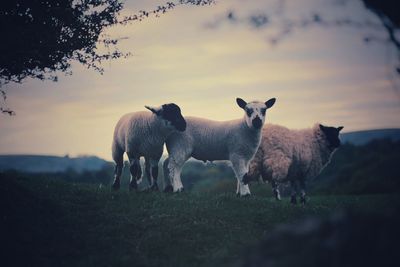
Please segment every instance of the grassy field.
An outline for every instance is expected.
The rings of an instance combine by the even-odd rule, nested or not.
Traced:
[[[101,187],[97,185],[73,184],[45,178],[9,177],[2,175],[0,189],[2,218],[1,237],[4,266],[20,265],[27,266],[229,266],[242,256],[247,247],[257,243],[273,229],[277,224],[296,221],[307,215],[326,216],[336,210],[347,208],[370,211],[380,210],[400,199],[395,195],[345,196],[312,196],[307,206],[291,206],[286,198],[279,203],[264,194],[266,189],[252,188],[254,195],[248,198],[239,198],[233,192],[219,193],[188,193],[175,194],[153,193],[131,193],[127,191],[111,192],[108,187]]]

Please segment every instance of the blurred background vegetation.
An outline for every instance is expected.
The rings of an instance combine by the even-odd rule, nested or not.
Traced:
[[[398,169],[398,165],[400,161],[400,141],[387,138],[382,139],[374,139],[362,145],[357,145],[347,142],[343,144],[333,156],[330,164],[323,170],[321,174],[308,184],[310,194],[363,194],[400,193],[400,179]],[[26,176],[53,178],[74,183],[80,183],[99,184],[100,187],[109,186],[113,178],[114,164],[95,157],[83,157],[79,158],[35,156],[0,156],[0,168],[9,176],[17,175],[22,173]],[[228,193],[234,192],[236,185],[236,179],[230,166],[225,162],[207,163],[191,160],[185,164],[182,174],[182,179],[185,189],[193,192]],[[270,194],[270,185],[259,182],[252,182],[251,187],[253,194]],[[126,189],[129,179],[129,166],[126,161],[122,179]],[[163,177],[160,164],[160,171],[159,184],[163,187]],[[140,188],[144,189],[147,185],[145,176]],[[16,166],[13,171],[11,166]]]

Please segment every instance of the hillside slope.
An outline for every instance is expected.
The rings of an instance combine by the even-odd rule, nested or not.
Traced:
[[[355,132],[342,133],[340,136],[343,143],[349,143],[355,145],[363,145],[373,140],[382,139],[391,139],[392,141],[396,141],[400,140],[400,129],[372,129],[374,130],[354,131]]]
[[[346,208],[371,211],[380,210],[398,201],[398,197],[381,195],[350,197],[346,196],[314,197],[306,207],[290,205],[287,199],[277,202],[272,199],[256,195],[248,198],[238,198],[233,193],[217,194],[203,194],[185,193],[181,194],[110,192],[108,187],[101,187],[94,185],[75,184],[44,178],[29,178],[22,176],[11,177],[0,174],[1,181],[0,194],[2,198],[0,205],[2,212],[0,234],[4,245],[1,252],[3,266],[229,266],[240,258],[248,246],[257,243],[279,223],[295,221],[307,215],[325,216],[334,211]]]

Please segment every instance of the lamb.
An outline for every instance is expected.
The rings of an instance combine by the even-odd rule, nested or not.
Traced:
[[[291,190],[291,203],[297,204],[297,190],[300,186],[300,200],[304,205],[306,201],[305,183],[311,179],[316,177],[329,162],[333,154],[340,145],[339,132],[344,128],[341,126],[337,128],[333,127],[329,127],[316,123],[312,129],[293,130],[277,125],[267,124],[262,131],[262,140],[259,148],[249,167],[249,179],[254,180],[261,176],[264,181],[269,181],[272,186],[274,195],[277,200],[280,200],[280,193],[278,187],[280,183],[290,182]]]
[[[244,118],[236,120],[220,122],[196,117],[186,117],[187,126],[186,131],[171,136],[165,141],[169,156],[164,162],[164,171],[165,183],[173,183],[166,186],[165,191],[171,191],[178,192],[183,191],[183,186],[180,177],[181,170],[185,162],[191,157],[202,161],[229,160],[231,163],[237,179],[237,194],[244,196],[249,195],[250,191],[247,182],[248,164],[256,152],[261,140],[261,130],[265,120],[266,111],[273,106],[275,102],[275,98],[262,102],[254,101],[247,104],[242,98],[237,98],[236,102],[245,112]]]
[[[115,162],[114,181],[112,187],[115,191],[120,188],[120,179],[123,167],[123,155],[125,151],[129,157],[131,178],[129,186],[130,190],[137,189],[137,185],[141,180],[142,172],[140,164],[140,157],[145,157],[145,170],[151,190],[158,190],[157,180],[158,174],[158,163],[162,155],[165,141],[169,136],[177,132],[183,132],[186,128],[186,122],[181,113],[180,107],[173,103],[165,104],[159,107],[154,107],[144,106],[152,112],[145,111],[130,113],[122,116],[116,125],[112,145],[112,157]]]

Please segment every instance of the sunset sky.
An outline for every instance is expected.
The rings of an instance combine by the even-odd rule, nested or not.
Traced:
[[[17,112],[16,116],[0,116],[0,154],[14,154],[95,155],[111,160],[110,149],[114,125],[123,114],[144,109],[144,105],[157,105],[173,102],[180,106],[184,115],[199,116],[217,120],[228,120],[243,117],[243,112],[235,103],[236,96],[248,100],[266,100],[276,96],[277,102],[267,115],[267,121],[294,128],[310,127],[316,122],[337,126],[343,125],[345,132],[357,130],[400,127],[400,93],[394,90],[388,77],[391,71],[390,63],[393,56],[393,49],[385,44],[376,42],[366,45],[362,40],[368,31],[346,27],[323,28],[318,26],[296,31],[277,45],[272,47],[268,41],[274,30],[273,26],[257,29],[239,21],[232,23],[223,19],[230,10],[244,19],[248,14],[272,10],[278,1],[219,0],[216,5],[202,7],[180,6],[158,18],[151,18],[127,26],[111,28],[109,33],[118,37],[130,37],[120,43],[121,50],[132,53],[131,57],[104,63],[105,71],[103,75],[74,63],[72,76],[59,75],[59,82],[28,80],[21,84],[10,84],[4,87],[8,95],[7,105]],[[287,2],[286,8],[289,16],[308,16],[315,10],[323,10],[328,16],[339,17],[351,16],[355,20],[378,21],[356,0],[344,7],[334,5],[335,0],[300,0]],[[127,1],[123,14],[133,14],[142,9],[149,10],[166,1]]]

